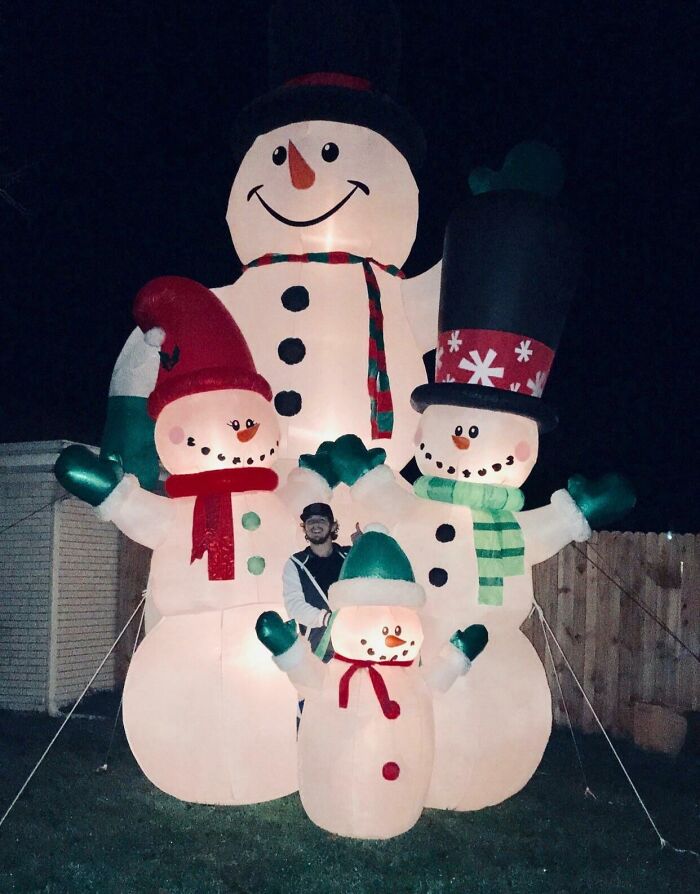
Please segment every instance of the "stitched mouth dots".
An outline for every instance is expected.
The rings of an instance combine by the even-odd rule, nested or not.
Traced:
[[[492,467],[493,471],[497,472],[501,470],[502,468],[502,464],[498,463],[496,463],[492,465]]]
[[[241,463],[241,458],[239,457],[233,457],[232,462],[235,466],[236,465]]]
[[[211,452],[210,448],[208,447],[202,447],[201,449],[201,453],[206,456]]]
[[[195,443],[195,438],[190,436],[190,437],[187,438],[187,445],[190,446],[196,446]]]
[[[487,473],[487,469],[479,469],[478,471],[478,475],[481,477],[485,476]]]
[[[218,454],[217,459],[220,461],[225,461],[226,459],[225,455],[221,454]]]
[[[471,474],[470,470],[466,469],[465,468],[462,472],[463,477],[467,478],[468,479],[471,475]]]
[[[514,457],[511,455],[509,455],[506,460],[506,465],[510,466],[514,464]]]

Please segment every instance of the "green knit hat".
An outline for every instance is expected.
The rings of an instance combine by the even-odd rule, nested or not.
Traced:
[[[399,545],[382,525],[368,525],[347,555],[338,581],[329,587],[328,598],[329,605],[334,612],[342,607],[362,605],[401,605],[414,608],[421,608],[425,602],[424,588],[417,584],[408,558]]]

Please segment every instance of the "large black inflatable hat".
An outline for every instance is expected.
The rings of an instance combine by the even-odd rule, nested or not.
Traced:
[[[412,406],[421,412],[430,404],[480,407],[519,414],[535,419],[543,432],[557,425],[557,414],[541,398],[556,352],[575,287],[579,265],[579,243],[564,211],[549,197],[513,190],[480,194],[458,209],[449,221],[445,236],[440,301],[435,382],[417,387],[411,397]]]
[[[288,124],[304,121],[323,120],[360,125],[381,134],[394,145],[414,168],[421,165],[425,152],[424,134],[410,114],[391,97],[397,91],[401,52],[400,20],[397,9],[390,0],[275,0],[270,11],[268,35],[270,92],[254,101],[241,112],[234,127],[233,146],[236,157],[240,159],[248,150],[257,136]]]

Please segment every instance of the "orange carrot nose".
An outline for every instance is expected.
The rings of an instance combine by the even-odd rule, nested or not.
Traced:
[[[315,181],[315,172],[308,164],[293,143],[289,140],[288,147],[288,157],[291,181],[293,186],[298,189],[306,189],[312,186]]]
[[[253,426],[239,430],[237,433],[237,438],[242,442],[246,442],[251,440],[255,435],[261,423],[255,423]]]
[[[397,647],[403,645],[406,641],[400,638],[393,635],[389,635],[385,637],[385,645],[390,648]]]
[[[468,449],[470,445],[470,441],[467,437],[452,435],[452,439],[454,443],[457,448],[463,450]]]

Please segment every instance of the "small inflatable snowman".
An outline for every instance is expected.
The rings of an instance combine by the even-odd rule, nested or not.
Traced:
[[[293,620],[285,624],[276,613],[262,613],[257,624],[257,634],[306,700],[299,736],[299,789],[303,807],[312,821],[330,832],[354,838],[381,839],[401,834],[413,826],[421,814],[431,774],[433,753],[432,691],[445,691],[460,677],[464,675],[489,638],[481,625],[456,632],[431,664],[418,667],[423,634],[417,611],[424,603],[424,590],[416,583],[407,556],[381,526],[368,526],[349,553],[339,580],[329,588],[329,602],[334,612],[332,632],[335,655],[327,665],[314,658],[305,641],[297,636]]]
[[[227,216],[232,239],[245,273],[233,284],[214,290],[237,321],[263,375],[272,385],[275,408],[283,419],[281,453],[294,460],[323,441],[351,431],[368,441],[381,439],[397,469],[406,463],[406,448],[418,418],[408,399],[413,388],[427,380],[422,357],[429,350],[437,319],[439,267],[409,282],[400,271],[415,240],[418,215],[418,189],[412,169],[420,164],[424,151],[423,135],[409,114],[390,97],[398,83],[400,23],[394,5],[383,0],[332,0],[312,10],[306,0],[275,2],[270,18],[270,92],[254,101],[239,117],[234,134],[235,153],[242,159],[232,187]],[[149,433],[133,424],[138,408],[153,387],[158,356],[145,350],[139,333],[128,341],[113,371],[105,445],[145,468]]]
[[[586,516],[596,512],[600,520],[614,495],[579,478],[572,487],[577,501],[564,489],[554,493],[548,506],[524,512],[521,486],[537,461],[539,434],[556,425],[556,414],[541,400],[576,277],[576,245],[564,216],[550,200],[520,191],[483,194],[458,211],[449,223],[445,241],[436,383],[417,387],[411,400],[423,415],[415,435],[416,460],[422,473],[411,495],[398,486],[390,469],[381,464],[381,450],[366,451],[351,435],[336,442],[333,461],[357,500],[372,508],[377,519],[385,522],[408,555],[428,598],[423,618],[426,635],[424,653],[428,660],[438,652],[457,625],[479,622],[489,629],[489,649],[465,686],[460,683],[435,701],[436,756],[427,806],[471,810],[500,802],[523,787],[539,764],[551,731],[551,699],[544,668],[532,646],[519,629],[533,607],[531,567],[551,557],[572,540],[583,541],[591,534]]]
[[[295,693],[288,681],[274,672],[252,629],[261,610],[281,604],[281,570],[297,539],[291,513],[313,500],[328,500],[330,490],[314,473],[299,469],[281,493],[273,466],[279,449],[279,428],[268,383],[256,370],[246,344],[231,316],[211,292],[188,280],[169,278],[156,281],[136,296],[135,318],[148,337],[157,340],[161,361],[157,384],[148,401],[159,454],[168,473],[166,498],[144,490],[133,475],[124,475],[117,461],[99,460],[82,447],[69,447],[59,459],[55,472],[66,488],[97,506],[100,517],[113,522],[129,537],[153,550],[149,588],[161,619],[140,644],[129,667],[124,690],[124,724],[131,749],[147,777],[162,790],[184,800],[212,804],[259,803],[296,790]]]

